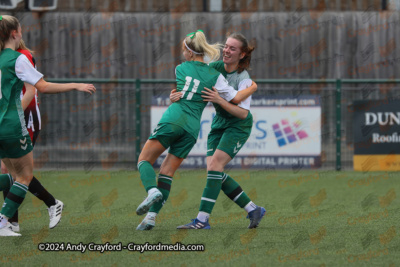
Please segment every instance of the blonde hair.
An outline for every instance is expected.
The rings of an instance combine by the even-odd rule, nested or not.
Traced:
[[[5,46],[5,44],[9,39],[12,31],[14,30],[18,31],[20,24],[17,18],[14,17],[9,15],[3,15],[1,20],[0,21],[0,50],[3,50]]]
[[[205,36],[203,32],[199,31],[198,31],[193,34],[195,35],[187,36],[184,40],[183,49],[187,49],[185,45],[186,44],[188,48],[198,54],[203,56],[207,55],[211,60],[211,61],[215,61],[219,59],[220,55],[220,50],[223,46],[223,45],[219,43],[209,44],[207,41]]]
[[[19,45],[20,46],[16,49],[26,50],[30,52],[32,55],[34,52],[34,51],[28,48],[23,40],[24,39],[21,39]]]

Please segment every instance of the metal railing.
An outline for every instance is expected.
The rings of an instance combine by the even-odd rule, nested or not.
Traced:
[[[328,79],[324,80],[312,79],[258,79],[254,81],[259,85],[266,84],[330,84],[335,85],[335,108],[336,142],[336,146],[335,169],[339,172],[342,168],[342,153],[341,149],[342,145],[342,119],[341,115],[342,109],[342,92],[344,84],[400,84],[400,79]],[[96,83],[105,84],[109,83],[126,84],[130,84],[135,85],[135,98],[136,96],[135,107],[136,147],[135,151],[136,161],[140,153],[140,149],[141,141],[141,133],[140,129],[142,128],[141,111],[141,105],[142,85],[147,84],[172,84],[176,81],[172,79],[47,79],[47,81],[65,83],[69,82],[92,83]]]

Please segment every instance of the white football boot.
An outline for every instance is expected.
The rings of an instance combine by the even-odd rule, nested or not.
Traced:
[[[13,231],[14,232],[19,233],[20,231],[20,227],[18,223],[14,222],[10,223],[11,222],[7,222],[7,227]]]
[[[155,203],[161,200],[163,196],[161,192],[156,188],[153,188],[149,190],[149,193],[145,200],[139,205],[136,211],[137,215],[142,215],[148,212],[151,206]]]
[[[48,208],[48,211],[50,219],[49,228],[52,229],[60,222],[63,209],[64,205],[60,200],[56,200],[56,204]]]
[[[141,231],[147,230],[151,230],[155,225],[155,218],[157,217],[148,213],[146,216],[138,226],[136,229],[137,230],[143,230]]]
[[[8,223],[7,219],[2,216],[4,215],[0,215],[0,226],[1,224],[0,232],[0,236],[21,236],[21,234],[16,233],[12,231],[8,226],[7,228],[7,223]]]

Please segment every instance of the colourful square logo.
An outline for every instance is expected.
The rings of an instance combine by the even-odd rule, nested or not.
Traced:
[[[278,146],[281,147],[294,142],[304,139],[308,137],[308,135],[305,130],[301,127],[303,123],[302,122],[301,120],[297,120],[294,122],[290,124],[288,119],[282,119],[279,123],[275,123],[272,127],[276,138],[277,138]]]
[[[284,138],[279,138],[281,139],[277,139],[279,147],[281,147],[287,144]]]
[[[276,137],[278,138],[283,136],[282,132],[279,130],[278,130],[274,132]]]

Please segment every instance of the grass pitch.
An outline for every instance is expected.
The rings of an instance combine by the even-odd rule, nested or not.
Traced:
[[[136,208],[146,195],[136,171],[95,171],[87,173],[77,171],[61,172],[35,172],[36,176],[52,194],[66,204],[61,222],[55,229],[49,230],[46,206],[29,193],[20,209],[21,238],[1,238],[0,266],[67,266],[71,265],[112,266],[140,265],[145,266],[350,266],[397,266],[400,262],[400,200],[399,173],[374,172],[366,173],[323,171],[300,171],[296,173],[288,171],[271,172],[252,170],[227,172],[236,180],[255,203],[266,208],[267,213],[257,229],[249,230],[245,212],[232,202],[221,192],[210,220],[211,230],[201,230],[177,231],[176,226],[187,223],[197,215],[200,199],[206,180],[206,170],[187,171],[183,170],[175,175],[170,197],[157,219],[156,227],[151,231],[142,232],[134,230],[144,217],[135,215]],[[151,251],[142,253],[125,251],[119,252],[43,252],[38,250],[38,244],[47,242],[94,243],[127,244],[133,242],[137,244],[152,243],[174,244],[178,242],[185,244],[204,244],[205,252],[157,252]]]

